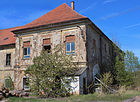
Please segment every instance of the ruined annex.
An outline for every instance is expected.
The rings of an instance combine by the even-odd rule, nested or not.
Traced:
[[[74,88],[73,89],[73,93],[78,94],[83,94],[87,93],[87,87],[92,83],[94,83],[96,75],[103,72],[105,70],[103,66],[105,64],[113,64],[115,54],[113,46],[113,42],[94,24],[89,18],[79,14],[74,9],[74,2],[72,2],[70,7],[65,3],[61,5],[44,15],[28,24],[22,26],[6,29],[0,30],[0,88],[5,87],[9,87],[9,76],[13,82],[15,90],[24,90],[28,89],[24,72],[29,65],[33,64],[33,59],[35,56],[39,56],[42,49],[49,50],[53,49],[57,44],[63,44],[64,46],[65,53],[73,56],[74,60],[78,65],[80,69],[76,74],[78,81],[71,84]]]

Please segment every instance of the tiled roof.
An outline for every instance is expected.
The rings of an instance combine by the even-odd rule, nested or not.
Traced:
[[[51,24],[55,23],[59,23],[68,21],[81,19],[84,18],[88,18],[86,17],[81,15],[75,11],[70,7],[66,4],[64,3],[46,14],[35,20],[30,23],[20,27],[11,28],[2,30],[0,30],[0,45],[3,45],[14,44],[16,39],[14,36],[14,34],[10,31],[22,29],[35,27],[43,25]]]
[[[16,40],[15,34],[10,31],[22,28],[20,27],[16,27],[12,28],[0,30],[0,45],[5,45],[14,44]]]
[[[88,17],[86,17],[82,15],[81,15],[74,10],[72,10],[72,8],[68,6],[68,5],[64,3],[64,4],[61,5],[49,12],[37,19],[26,25],[24,26],[27,27],[32,27],[37,26],[50,24],[63,22],[68,21],[79,19],[86,18]]]

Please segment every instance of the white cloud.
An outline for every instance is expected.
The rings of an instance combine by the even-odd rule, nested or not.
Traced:
[[[85,8],[79,11],[79,13],[84,13],[93,8],[93,7],[97,5],[97,3],[94,3]]]
[[[106,0],[102,3],[105,4],[107,4],[115,1],[117,0]]]
[[[100,20],[105,20],[110,18],[115,17],[120,15],[120,13],[112,13],[108,15],[100,18]]]
[[[140,26],[140,23],[136,23],[138,24],[134,24],[124,27],[127,28],[132,28],[138,26]]]
[[[119,12],[109,14],[98,19],[95,21],[100,21],[105,20],[119,16],[125,14],[132,12],[133,12],[140,9],[140,7],[135,7],[137,8],[133,8],[129,9]]]

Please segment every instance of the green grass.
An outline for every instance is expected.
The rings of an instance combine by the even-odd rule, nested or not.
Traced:
[[[118,102],[122,102],[122,100],[124,100],[134,97],[132,96],[136,96],[140,95],[140,92],[136,91],[128,91],[126,92],[121,95],[114,95],[110,94],[104,95],[99,95],[95,93],[96,94],[81,95],[77,96],[73,96],[66,98],[49,99],[41,99],[25,98],[21,98],[11,97],[6,101],[9,102],[91,102],[95,101],[93,102],[100,101],[109,101]]]

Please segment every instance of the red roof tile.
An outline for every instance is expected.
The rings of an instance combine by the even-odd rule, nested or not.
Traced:
[[[79,19],[86,18],[88,17],[86,17],[82,15],[81,15],[74,10],[72,10],[72,8],[68,6],[68,5],[64,3],[64,4],[61,5],[49,12],[37,19],[26,25],[24,26],[27,27],[32,27],[37,26],[50,24],[62,22],[74,20]]]
[[[12,28],[0,30],[0,45],[5,45],[14,44],[16,40],[15,34],[10,31],[22,28],[20,27],[16,27]]]
[[[63,22],[67,21],[76,20],[84,18],[88,18],[86,17],[81,15],[75,11],[66,4],[65,3],[56,8],[46,14],[35,20],[30,23],[20,27],[11,28],[2,30],[0,30],[0,45],[4,45],[13,44],[15,43],[16,39],[14,36],[14,33],[10,31],[12,31],[21,29],[36,27],[38,26],[50,24]]]

